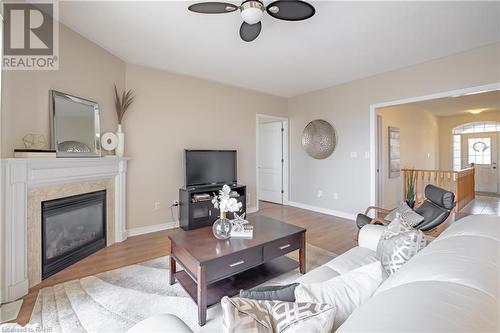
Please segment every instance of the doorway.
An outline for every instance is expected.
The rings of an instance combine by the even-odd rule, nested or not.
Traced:
[[[443,92],[427,95],[380,103],[370,105],[370,189],[370,205],[376,205],[380,200],[380,196],[378,182],[379,182],[377,170],[378,166],[378,158],[377,160],[379,146],[378,143],[378,126],[377,121],[378,109],[414,103],[423,102],[447,98],[452,98],[464,96],[479,96],[480,94],[500,90],[500,82],[496,82],[491,84]],[[500,185],[497,185],[499,190],[500,189]],[[500,156],[500,152],[496,155]],[[453,160],[452,156],[449,160]],[[454,166],[450,165],[451,169]]]
[[[464,156],[464,160],[467,161],[467,165],[474,163],[475,171],[475,192],[494,193],[498,192],[497,148],[498,137],[497,133],[478,133],[476,134],[466,134],[462,135],[462,152]]]
[[[257,209],[260,200],[277,204],[285,204],[288,200],[288,119],[284,118],[264,115],[257,115],[256,122],[257,131],[256,132],[256,183],[257,187],[256,191]]]

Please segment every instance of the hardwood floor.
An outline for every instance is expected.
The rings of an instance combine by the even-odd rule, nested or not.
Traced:
[[[169,254],[170,245],[168,235],[177,232],[179,229],[172,229],[128,238],[126,241],[107,247],[52,276],[44,280],[38,285],[30,289],[29,294],[24,297],[24,302],[16,322],[24,326],[29,321],[38,293],[41,288],[52,286],[56,284],[88,276],[159,257]],[[261,201],[259,212],[254,214],[267,216],[306,228],[307,230],[306,236],[307,242],[335,253],[340,254],[357,245],[356,238],[358,229],[352,221],[289,206],[282,206]]]

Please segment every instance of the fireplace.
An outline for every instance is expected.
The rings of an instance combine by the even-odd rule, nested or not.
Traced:
[[[104,190],[42,202],[42,280],[50,276],[106,246],[106,191]]]

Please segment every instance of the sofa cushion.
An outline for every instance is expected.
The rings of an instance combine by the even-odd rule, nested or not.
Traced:
[[[375,251],[365,248],[359,246],[349,250],[343,254],[333,259],[325,264],[325,266],[335,271],[339,274],[343,274],[365,265],[378,261]]]
[[[295,282],[300,283],[313,283],[326,281],[339,275],[339,273],[329,267],[325,266],[327,265],[322,265],[310,271],[296,279]]]
[[[296,279],[295,282],[300,283],[313,283],[322,282],[348,272],[365,265],[378,261],[375,254],[375,251],[359,246],[349,250],[343,254],[333,259],[325,264],[310,271]]]
[[[357,309],[344,323],[337,332],[425,332],[498,332],[498,300],[475,289],[469,288],[458,284],[433,281],[424,281],[403,285],[387,290],[373,297],[362,306]]]
[[[369,299],[382,282],[385,276],[380,262],[375,262],[351,271],[347,273],[326,281],[318,283],[304,284],[299,284],[295,290],[296,302],[304,302],[326,304],[332,304],[336,309],[336,315],[333,329],[335,330],[350,316],[353,311]]]

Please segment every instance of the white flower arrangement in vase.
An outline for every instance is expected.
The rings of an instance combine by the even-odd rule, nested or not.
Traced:
[[[237,212],[242,208],[242,203],[237,201],[235,198],[230,197],[231,190],[228,185],[224,185],[222,189],[219,191],[219,195],[214,195],[212,202],[215,208],[220,210],[220,215],[219,219],[214,222],[213,227],[213,232],[215,237],[219,239],[228,239],[232,228],[232,224],[226,217],[226,212]]]

